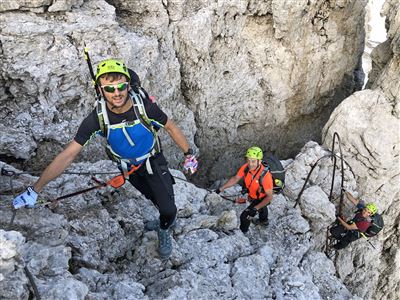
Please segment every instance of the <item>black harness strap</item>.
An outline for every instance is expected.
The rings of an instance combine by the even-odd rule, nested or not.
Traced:
[[[257,199],[260,199],[260,194],[265,192],[262,185],[263,185],[263,180],[265,176],[265,174],[269,172],[269,168],[266,166],[262,164],[259,166],[258,165],[258,169],[254,175],[252,173],[252,178],[248,188],[247,187],[245,183],[245,180],[247,176],[250,171],[248,165],[245,169],[244,172],[245,173],[243,179],[244,183],[244,188],[248,191],[251,186],[253,182],[257,177],[259,174],[258,180],[259,188],[258,188],[256,193],[257,197]],[[264,169],[262,170],[261,165],[263,165],[264,167]],[[265,197],[261,198],[264,199]]]

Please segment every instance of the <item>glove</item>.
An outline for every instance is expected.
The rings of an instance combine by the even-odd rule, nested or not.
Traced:
[[[28,187],[26,191],[22,194],[17,197],[13,200],[13,205],[15,209],[17,209],[21,207],[26,206],[29,208],[33,208],[37,200],[38,196],[38,194],[34,191],[33,187]]]
[[[220,194],[221,192],[221,190],[219,188],[215,190],[216,195],[217,194]]]
[[[239,204],[243,204],[247,202],[246,198],[240,197],[236,199],[235,203]]]
[[[255,207],[249,206],[248,208],[243,211],[242,216],[244,218],[248,219],[248,221],[251,217],[255,217],[258,211]]]
[[[185,172],[189,172],[192,174],[193,174],[197,171],[198,163],[195,157],[195,155],[189,155],[187,156],[186,156],[183,167]]]

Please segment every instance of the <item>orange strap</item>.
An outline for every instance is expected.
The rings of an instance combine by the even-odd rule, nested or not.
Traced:
[[[240,204],[244,204],[248,201],[244,198],[242,197],[238,197],[240,198],[237,198],[235,203]]]
[[[118,188],[122,186],[125,182],[125,178],[123,174],[116,176],[106,182],[106,185],[109,185],[113,187],[114,188]],[[137,166],[132,166],[130,170],[127,173],[127,175],[130,175],[140,168],[142,164],[141,164]]]

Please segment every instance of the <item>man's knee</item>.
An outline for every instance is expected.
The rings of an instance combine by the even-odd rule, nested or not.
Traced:
[[[264,207],[259,210],[259,220],[262,222],[266,222],[268,219],[268,208],[266,207]]]
[[[340,241],[333,246],[336,250],[339,250],[345,248],[349,243],[344,241]]]
[[[175,210],[171,210],[168,214],[162,214],[160,211],[160,227],[163,229],[167,229],[171,226],[172,226],[175,221],[177,217],[177,210],[175,206]]]
[[[248,219],[248,215],[247,215],[244,210],[240,216],[240,228],[243,233],[246,233],[248,231],[250,224],[250,220]]]
[[[338,226],[333,226],[335,227],[330,228],[330,230],[329,230],[332,236],[336,238],[342,238],[345,233],[345,229],[344,231],[340,224],[339,226],[338,224]]]
[[[163,205],[159,205],[158,208],[160,215],[161,216],[169,220],[173,220],[171,222],[174,220],[177,214],[177,208],[175,204],[174,200],[172,200],[167,203],[169,204],[163,203]]]

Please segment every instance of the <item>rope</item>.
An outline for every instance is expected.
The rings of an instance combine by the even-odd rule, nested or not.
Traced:
[[[31,273],[27,267],[28,266],[24,266],[24,268],[25,274],[26,274],[33,289],[34,295],[37,300],[39,300],[41,299],[37,286]]]
[[[310,170],[295,202],[294,209],[299,203],[299,201],[304,191],[312,173],[320,161],[327,158],[331,158],[333,161],[333,166],[331,186],[329,196],[329,201],[333,203],[333,191],[334,187],[335,175],[337,164],[337,158],[339,158],[341,162],[340,168],[341,170],[341,185],[340,192],[339,211],[339,215],[342,215],[344,203],[344,162],[350,167],[350,165],[344,160],[342,151],[341,142],[339,134],[336,131],[333,135],[332,145],[330,153],[321,157],[313,164]],[[325,252],[329,257],[329,251],[331,244],[329,241],[330,237],[329,232],[330,228],[335,224],[335,222],[327,227],[327,231],[325,247],[326,247]],[[335,153],[336,139],[339,149],[340,156],[338,157]],[[335,258],[335,265],[336,263],[336,257]]]
[[[330,151],[327,152],[331,152],[329,154],[325,155],[320,158],[312,165],[311,169],[308,174],[301,190],[297,198],[296,197],[296,202],[294,208],[296,207],[302,194],[304,191],[312,172],[313,172],[315,168],[322,159],[329,158],[338,157],[338,156]],[[341,203],[343,203],[343,195],[344,171],[344,163],[350,167],[350,166],[347,162],[347,161],[342,158],[341,158],[343,162],[342,165],[342,180],[341,187],[342,185],[341,192]],[[331,199],[331,195],[333,187],[333,183],[331,186],[330,197],[330,201]],[[331,179],[334,180],[334,178]]]
[[[14,222],[17,210],[13,206],[12,210],[13,210],[12,214],[11,219],[8,226],[8,230],[11,230],[13,225],[13,221]],[[16,197],[14,188],[13,183],[13,177],[10,177],[10,182],[9,180],[10,187],[12,191],[13,197],[14,200],[15,198]]]
[[[377,249],[375,247],[368,238],[363,232],[360,232],[360,235],[375,249]]]
[[[44,171],[29,171],[17,172],[5,169],[4,166],[1,169],[1,175],[5,176],[9,176],[18,177],[25,174],[30,175],[35,175],[40,174]],[[84,176],[91,175],[109,175],[118,174],[122,173],[120,171],[108,172],[79,172],[65,171],[61,173],[63,174],[74,175],[86,175]]]
[[[329,155],[325,155],[320,158],[312,165],[311,169],[308,174],[302,188],[299,193],[297,198],[295,202],[294,209],[299,203],[299,201],[305,189],[311,175],[315,168],[321,160],[330,157],[332,157],[332,154],[327,154]]]
[[[204,189],[209,192],[211,193],[215,192],[214,191],[207,188],[191,182],[185,179],[175,176],[171,176],[182,181],[184,181],[194,185],[195,186],[199,188]],[[220,197],[224,199],[232,202],[236,202],[236,200],[223,195],[219,194]],[[238,195],[228,195],[231,197],[235,197]]]
[[[344,188],[344,161],[342,152],[341,143],[340,137],[336,131],[333,136],[332,145],[332,153],[335,153],[334,148],[335,150],[335,140],[337,137],[340,155],[341,165],[341,187],[340,192],[339,211],[339,215],[342,215],[343,210],[343,206],[344,192],[343,194]],[[332,197],[334,181],[335,176],[336,162],[336,155],[332,157],[334,157],[334,165],[332,177],[332,181],[330,193],[329,197],[329,201],[332,202]]]

